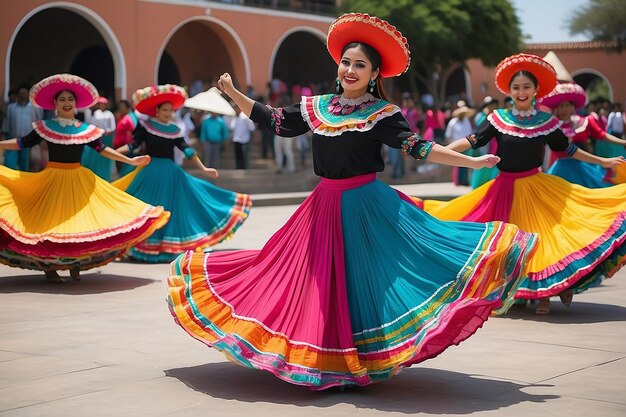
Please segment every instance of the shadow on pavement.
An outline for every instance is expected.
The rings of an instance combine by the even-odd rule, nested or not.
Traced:
[[[33,293],[54,294],[77,295],[96,294],[130,290],[150,284],[158,280],[110,274],[96,272],[94,273],[85,272],[81,273],[81,280],[77,282],[72,280],[67,273],[60,272],[61,277],[66,278],[66,282],[58,283],[47,281],[43,272],[30,275],[22,275],[0,278],[0,293],[8,294],[13,293],[24,293],[28,292]]]
[[[324,408],[342,404],[350,404],[359,409],[374,409],[384,411],[395,411],[409,414],[422,413],[447,415],[454,414],[470,414],[476,412],[501,409],[523,402],[534,402],[539,403],[559,397],[554,395],[531,395],[521,390],[528,387],[553,387],[549,385],[530,385],[436,369],[422,368],[410,368],[389,380],[372,386],[347,388],[343,391],[333,388],[323,391],[312,391],[305,387],[293,385],[280,380],[269,373],[245,368],[229,363],[211,363],[193,367],[165,370],[166,375],[178,379],[192,389],[216,398],[254,403],[260,402]]]
[[[530,320],[558,324],[578,324],[626,321],[626,307],[607,304],[600,304],[584,302],[578,302],[575,297],[573,302],[570,307],[566,307],[557,299],[551,300],[551,312],[547,315],[535,315],[536,304],[530,304],[526,306],[513,306],[509,310],[502,318]]]

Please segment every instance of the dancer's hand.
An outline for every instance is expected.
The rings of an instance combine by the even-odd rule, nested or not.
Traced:
[[[131,158],[130,164],[134,166],[144,166],[148,164],[149,164],[151,159],[149,155],[142,155],[135,157]]]
[[[227,94],[234,89],[232,79],[229,73],[223,73],[225,74],[221,75],[218,81],[218,86],[221,90]]]
[[[491,168],[497,164],[499,163],[501,158],[495,155],[491,154],[487,154],[485,155],[473,158],[476,165],[473,169],[487,168]]]
[[[211,168],[205,167],[202,171],[203,175],[204,175],[211,178],[217,178],[219,175],[217,170],[213,168]]]
[[[626,163],[623,156],[619,156],[617,157],[607,158],[603,158],[602,157],[603,161],[600,165],[604,168],[610,169],[611,168],[616,168],[621,164]]]
[[[227,95],[232,99],[239,108],[246,116],[250,117],[255,101],[248,97],[237,89],[233,84],[233,81],[229,73],[225,73],[220,76],[218,82],[218,87]]]

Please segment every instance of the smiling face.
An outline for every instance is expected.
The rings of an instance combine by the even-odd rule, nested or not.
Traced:
[[[530,110],[532,106],[532,101],[536,94],[538,87],[532,79],[525,75],[521,74],[517,74],[512,79],[510,85],[510,94],[515,106],[519,110]]]
[[[172,104],[168,102],[164,102],[161,106],[157,108],[156,117],[157,120],[163,123],[168,123],[172,120],[173,108]]]
[[[57,95],[55,99],[56,110],[59,117],[68,119],[72,119],[75,114],[76,104],[76,100],[74,94],[68,90],[64,90]]]
[[[378,68],[374,69],[371,62],[363,51],[361,47],[357,46],[346,50],[341,59],[338,68],[338,77],[344,90],[343,96],[349,98],[357,98],[363,95],[367,92],[369,82],[377,77],[379,72]]]

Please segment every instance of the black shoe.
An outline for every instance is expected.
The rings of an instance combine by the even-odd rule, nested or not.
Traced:
[[[75,281],[79,281],[81,280],[80,273],[80,269],[77,265],[76,267],[72,267],[70,270],[70,274],[71,278]]]
[[[65,281],[63,278],[61,278],[56,270],[46,270],[44,271],[47,281],[52,282],[61,283]]]

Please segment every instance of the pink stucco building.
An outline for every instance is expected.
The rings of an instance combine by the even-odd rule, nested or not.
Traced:
[[[220,2],[201,0],[95,0],[61,1],[22,0],[4,1],[0,18],[0,51],[4,57],[4,65],[0,66],[0,85],[5,97],[9,88],[22,84],[31,84],[53,73],[70,72],[87,77],[108,97],[129,98],[135,89],[151,84],[169,82],[190,86],[195,80],[210,80],[226,71],[231,72],[241,87],[252,86],[258,95],[267,93],[267,83],[276,76],[290,83],[332,83],[337,68],[325,49],[326,32],[333,17],[334,0],[301,2],[296,0],[224,0]],[[526,45],[525,51],[543,56],[550,50],[555,51],[565,66],[584,87],[595,77],[603,79],[609,86],[609,100],[625,102],[626,98],[626,78],[622,73],[626,67],[626,54],[607,52],[606,45],[594,42]],[[493,69],[484,67],[478,60],[468,60],[465,70],[460,68],[449,74],[448,92],[451,96],[463,91],[472,102],[479,103],[485,95],[500,96],[493,85]],[[264,7],[245,6],[240,3],[251,4]]]

